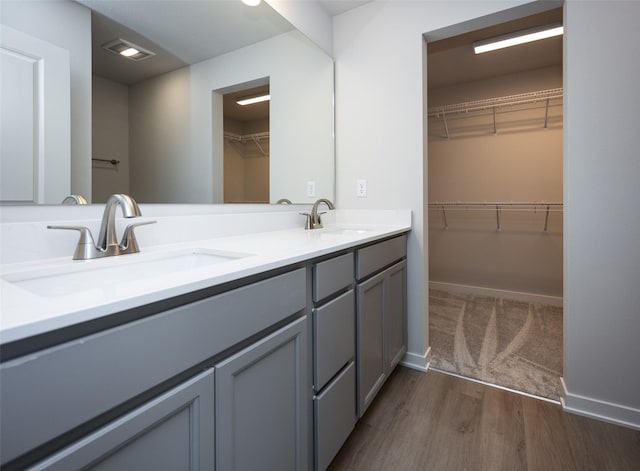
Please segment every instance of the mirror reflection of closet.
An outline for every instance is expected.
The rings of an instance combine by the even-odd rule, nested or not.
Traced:
[[[224,203],[269,203],[269,110],[270,106],[269,93],[269,84],[248,88],[224,94],[223,99],[224,161]]]

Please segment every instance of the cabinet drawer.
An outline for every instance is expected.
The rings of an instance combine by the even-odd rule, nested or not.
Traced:
[[[351,290],[341,296],[319,308],[313,310],[314,346],[314,387],[316,391],[321,390],[328,381],[348,362],[354,358],[355,332],[355,292]]]
[[[356,257],[356,278],[360,280],[372,274],[398,260],[406,256],[406,234],[398,237],[373,245],[357,250]]]
[[[336,292],[348,286],[353,282],[354,264],[354,255],[350,253],[317,263],[314,266],[313,297],[314,302],[319,301]]]
[[[325,470],[331,462],[354,428],[356,420],[355,403],[355,366],[352,361],[322,393],[314,398],[315,430],[315,469],[319,471]]]
[[[302,268],[290,272],[69,342],[0,364],[0,408],[2,412],[0,454],[2,464],[86,422],[286,318],[306,308],[306,270]]]

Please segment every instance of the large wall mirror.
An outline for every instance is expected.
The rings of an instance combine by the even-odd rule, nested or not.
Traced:
[[[224,203],[226,194],[242,194],[232,188],[236,178],[238,185],[249,185],[249,179],[228,172],[225,182],[224,151],[236,136],[261,134],[262,148],[268,150],[267,160],[260,161],[255,152],[246,154],[252,168],[268,166],[268,197],[264,194],[258,200],[273,203],[285,198],[295,203],[309,203],[320,197],[333,198],[335,189],[333,83],[333,60],[264,2],[252,9],[238,0],[210,1],[168,0],[158,2],[98,0],[22,1],[2,0],[2,24],[70,51],[70,164],[67,187],[35,197],[33,202],[59,204],[67,193],[80,193],[100,204],[112,193],[128,193],[141,203]],[[268,131],[237,133],[224,132],[223,97],[266,84],[269,88]],[[153,55],[141,60],[127,59],[103,47],[122,39]],[[252,191],[244,192],[251,196],[228,199],[234,202],[255,202]]]

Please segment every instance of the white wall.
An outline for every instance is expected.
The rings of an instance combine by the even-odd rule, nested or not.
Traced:
[[[92,176],[92,203],[105,203],[110,195],[114,193],[130,194],[129,187],[129,111],[128,86],[94,75],[92,93],[93,98],[92,117],[92,158],[116,160],[120,163],[115,166],[109,163],[96,161],[93,165]]]
[[[325,9],[314,1],[299,2],[288,0],[265,0],[271,7],[300,31],[321,48],[330,56],[333,52],[332,21]]]
[[[193,154],[190,131],[191,125],[190,105],[191,95],[191,72],[188,66],[175,71],[129,86],[129,136],[130,170],[130,195],[139,202],[156,203],[195,203],[214,202],[211,195],[211,176],[210,166],[204,158]]]
[[[640,2],[590,2],[568,1],[565,7],[565,87],[567,91],[565,103],[565,341],[564,381],[567,389],[564,407],[630,424],[640,429],[640,289],[640,209],[639,160],[640,139],[638,79],[640,72],[638,57]]]
[[[565,405],[593,415],[603,408],[602,414],[615,421],[618,414],[626,414],[626,421],[640,427],[640,370],[636,362],[640,355],[639,253],[640,213],[635,206],[640,199],[638,186],[640,134],[637,124],[638,96],[635,81],[640,74],[636,48],[640,36],[636,23],[640,2],[581,2],[569,0],[566,11],[565,62],[565,147],[564,156],[565,220],[565,377],[568,393]],[[427,2],[375,1],[334,18],[334,56],[336,63],[336,98],[337,200],[340,207],[367,208],[409,208],[414,212],[414,229],[409,240],[409,353],[405,360],[420,368],[419,360],[427,351],[428,322],[425,298],[426,272],[424,201],[425,186],[423,101],[425,93],[422,72],[424,53],[421,34],[477,18],[473,23],[461,25],[456,34],[533,13],[537,9],[558,6],[547,2],[531,3],[492,18],[484,16],[525,2]],[[361,199],[355,197],[355,179],[368,178],[369,196]],[[595,25],[602,29],[593,35]]]
[[[423,114],[426,86],[423,79],[423,63],[426,53],[422,35],[427,32],[490,14],[525,2],[518,1],[472,2],[427,2],[375,1],[334,17],[334,55],[336,74],[336,136],[337,202],[340,208],[403,208],[412,210],[413,230],[408,241],[408,353],[404,361],[418,368],[426,368],[428,341],[428,306],[426,289],[428,260],[424,218],[427,170],[423,160],[426,149]],[[356,198],[356,181],[359,177],[368,181],[368,197]]]
[[[71,193],[84,195],[87,199],[91,199],[91,46],[91,18],[89,9],[70,0],[48,1],[25,1],[4,0],[0,1],[0,16],[2,23],[70,51],[71,106]]]
[[[333,86],[333,61],[299,32],[293,31],[135,85],[130,89],[131,109],[131,193],[139,201],[223,202],[223,151],[221,93],[230,87],[268,77],[270,88],[270,200],[274,202],[283,197],[299,203],[313,202],[318,197],[334,198]],[[309,179],[316,182],[316,197],[306,197],[306,183]],[[163,89],[169,90],[173,98],[163,99]]]

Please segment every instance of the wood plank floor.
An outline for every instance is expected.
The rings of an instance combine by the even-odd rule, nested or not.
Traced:
[[[531,398],[434,371],[426,373],[398,366],[329,468],[333,471],[344,470],[383,471],[420,470],[455,471],[461,470],[594,471],[640,471],[640,432],[564,412],[559,405]]]

